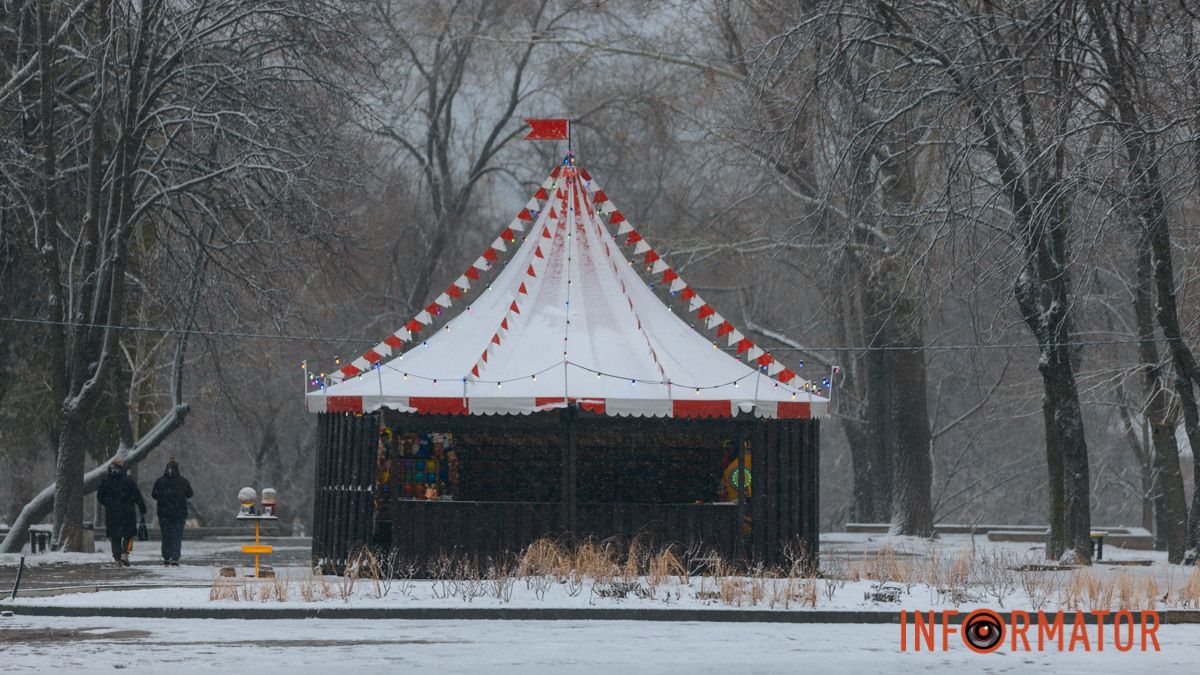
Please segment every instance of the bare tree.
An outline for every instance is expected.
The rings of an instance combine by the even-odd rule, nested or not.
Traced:
[[[919,198],[919,177],[928,165],[929,155],[907,142],[911,127],[886,123],[878,114],[879,106],[897,103],[887,90],[900,85],[879,80],[878,73],[889,68],[890,53],[870,45],[829,50],[820,47],[840,30],[817,2],[784,7],[770,2],[737,3],[717,2],[712,12],[725,62],[708,68],[730,83],[728,99],[745,103],[729,107],[731,120],[717,133],[757,159],[770,171],[794,207],[787,231],[773,238],[776,255],[812,255],[814,265],[835,265],[823,277],[824,290],[832,299],[837,343],[862,347],[863,353],[844,363],[835,412],[848,438],[852,455],[855,518],[868,521],[891,521],[895,533],[927,536],[933,532],[931,435],[927,399],[921,262],[927,249],[926,233],[915,227],[910,215]],[[733,242],[734,250],[749,247]]]
[[[962,2],[918,7],[880,1],[871,8],[874,19],[858,40],[882,45],[895,52],[914,83],[923,81],[927,96],[956,102],[975,135],[969,146],[979,148],[991,166],[985,181],[994,184],[1004,198],[1016,274],[1012,289],[1022,318],[1039,345],[1050,503],[1050,534],[1046,556],[1056,559],[1066,550],[1085,562],[1091,556],[1088,454],[1072,349],[1074,292],[1071,279],[1072,196],[1078,181],[1068,145],[1075,121],[1078,48],[1071,33],[1072,8],[1056,2],[1030,2],[1010,7],[976,7]]]
[[[28,3],[21,11],[37,38],[38,70],[13,92],[24,95],[36,83],[37,99],[24,103],[18,98],[15,114],[6,121],[36,129],[38,167],[10,186],[4,203],[34,205],[24,220],[28,235],[22,238],[40,258],[41,313],[48,335],[43,363],[57,414],[52,437],[56,460],[55,483],[26,506],[2,548],[12,550],[24,535],[23,526],[43,516],[48,498],[53,499],[56,547],[76,551],[81,544],[82,498],[100,476],[84,471],[93,420],[105,391],[126,391],[134,378],[123,361],[121,327],[134,307],[146,306],[185,330],[215,277],[242,281],[253,295],[266,279],[244,256],[269,241],[284,242],[265,229],[278,208],[299,217],[320,193],[303,179],[323,146],[301,110],[299,91],[310,80],[301,51],[313,38],[295,24],[324,30],[320,3],[218,2],[182,5],[161,1],[100,0],[67,7],[50,3]],[[115,452],[134,464],[181,424],[188,408],[180,398],[185,339],[181,336],[172,367],[171,404],[155,423],[140,416],[126,395],[114,396],[120,438]],[[195,277],[196,294],[174,295],[170,278]],[[59,38],[62,12],[74,19],[74,28]],[[304,238],[309,223],[294,221],[292,238]]]
[[[1170,21],[1164,8],[1140,7],[1087,0],[1087,14],[1102,65],[1103,90],[1116,114],[1107,115],[1121,138],[1131,189],[1129,205],[1139,228],[1138,262],[1139,278],[1139,329],[1142,361],[1146,366],[1146,378],[1155,425],[1156,454],[1165,466],[1168,544],[1172,563],[1182,561],[1184,543],[1180,540],[1186,515],[1179,510],[1183,484],[1175,478],[1178,464],[1173,429],[1165,429],[1165,399],[1160,389],[1156,347],[1152,342],[1153,332],[1144,315],[1151,307],[1148,290],[1142,286],[1153,280],[1155,319],[1166,341],[1175,374],[1174,385],[1190,446],[1200,448],[1200,421],[1195,390],[1200,374],[1194,355],[1184,339],[1179,316],[1170,227],[1170,217],[1159,160],[1160,152],[1156,130],[1163,121],[1156,118],[1146,79],[1158,74],[1147,65],[1146,23]],[[1200,493],[1192,501],[1192,524],[1187,529],[1186,545],[1194,559],[1200,538]],[[1196,459],[1196,474],[1200,476],[1200,458]],[[1150,271],[1150,279],[1141,278]]]
[[[391,235],[392,268],[387,295],[393,296],[393,311],[406,318],[429,301],[435,273],[447,253],[469,229],[473,199],[481,181],[504,170],[496,163],[504,149],[524,133],[519,116],[542,93],[535,53],[549,49],[540,39],[553,31],[577,9],[574,2],[557,8],[546,0],[514,4],[481,0],[410,2],[406,0],[373,0],[368,17],[373,40],[380,46],[372,78],[364,81],[365,130],[395,147],[398,164],[415,169],[421,196],[418,203],[429,217],[413,214],[411,231],[401,230]],[[392,180],[405,180],[405,173],[396,173]]]

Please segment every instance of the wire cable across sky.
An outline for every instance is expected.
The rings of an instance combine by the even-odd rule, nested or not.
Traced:
[[[308,342],[334,344],[377,344],[378,340],[365,338],[277,334],[199,329],[189,329],[82,322],[58,321],[47,319],[16,317],[0,317],[0,321],[23,325],[58,326],[77,328],[112,329],[124,331],[163,334],[186,334],[213,338],[250,340],[254,339],[295,342]],[[912,347],[894,346],[806,346],[802,347],[782,346],[771,349],[778,352],[858,353],[888,351],[911,351]],[[1010,343],[945,344],[924,345],[921,349],[927,351],[1007,350],[1038,348],[1036,343]],[[1060,344],[1069,347],[1079,347],[1133,345],[1141,343],[1141,338],[1130,337],[1090,340],[1074,340]],[[1171,338],[1156,336],[1149,339],[1157,343],[1171,343]]]

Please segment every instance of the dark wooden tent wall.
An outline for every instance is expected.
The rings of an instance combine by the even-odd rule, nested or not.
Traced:
[[[320,414],[313,541],[313,563],[340,571],[351,554],[363,545],[378,545],[412,559],[429,559],[445,551],[483,557],[520,550],[542,536],[646,536],[655,543],[696,544],[719,551],[724,557],[784,565],[801,547],[814,561],[818,551],[818,420],[767,420],[746,416],[730,419],[627,418],[598,416],[572,409],[552,412],[509,416],[441,416],[392,413]],[[516,494],[511,501],[431,501],[400,499],[395,484],[376,514],[376,454],[380,426],[390,426],[398,433],[508,434],[539,435],[558,450],[559,487],[552,494],[566,496],[553,502],[533,501]],[[683,434],[700,434],[737,443],[744,438],[752,459],[752,496],[738,505],[671,503],[586,503],[578,501],[580,443],[586,443],[589,434],[617,434],[631,438],[651,439]],[[740,535],[740,512],[751,516],[751,533],[747,538]]]
[[[313,529],[313,557],[315,563],[332,564],[338,571],[342,569],[351,549],[372,539],[376,469],[376,452],[380,419],[379,414],[321,414],[319,421],[319,442],[317,455]]]

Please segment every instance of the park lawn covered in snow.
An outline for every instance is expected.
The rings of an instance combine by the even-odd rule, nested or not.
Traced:
[[[900,653],[896,625],[644,622],[632,621],[410,621],[388,620],[225,620],[29,617],[0,618],[0,659],[10,672],[111,672],[117,668],[134,672],[251,672],[324,673],[350,669],[398,672],[555,674],[576,672],[673,673],[873,673],[886,672],[961,673],[965,672],[1087,674],[1107,672],[1193,672],[1200,655],[1200,631],[1193,626],[1162,626],[1160,652],[1052,652],[975,654],[958,643],[946,652]]]
[[[1106,559],[1121,561],[1144,560],[1149,566],[1095,566],[1061,571],[1019,571],[1023,566],[1044,564],[1037,545],[990,542],[967,535],[948,535],[935,540],[841,533],[823,538],[820,578],[710,568],[706,575],[638,574],[612,569],[605,575],[532,573],[511,567],[503,574],[480,570],[466,575],[451,571],[436,579],[380,579],[315,575],[305,566],[280,566],[275,580],[219,577],[216,564],[166,569],[147,565],[138,579],[107,585],[109,590],[19,598],[16,605],[103,607],[275,607],[512,608],[598,608],[753,609],[780,611],[846,610],[886,612],[940,609],[967,611],[978,608],[1037,610],[1197,609],[1200,605],[1200,569],[1168,565],[1161,552],[1108,550]],[[215,558],[245,564],[233,541],[187,542],[184,556]],[[153,546],[142,546],[134,555],[153,556]],[[82,554],[61,555],[73,563]],[[62,554],[32,557],[49,561]],[[152,586],[121,591],[120,586]]]
[[[950,536],[930,541],[870,535],[834,535],[822,541],[822,578],[755,575],[636,577],[603,579],[513,575],[504,580],[479,578],[382,580],[313,575],[306,566],[278,566],[276,581],[218,577],[219,564],[246,563],[233,541],[187,542],[184,557],[211,562],[166,569],[153,565],[155,547],[143,545],[135,555],[137,578],[105,585],[112,589],[17,599],[16,616],[0,617],[0,661],[6,670],[96,672],[127,668],[147,672],[235,672],[252,663],[257,670],[306,673],[349,667],[384,667],[401,670],[430,669],[440,673],[517,672],[524,674],[576,672],[856,672],[1003,673],[1190,672],[1200,660],[1200,630],[1194,625],[1163,625],[1157,629],[1160,651],[1001,651],[977,655],[955,639],[947,652],[901,652],[898,624],[813,624],[652,621],[539,621],[348,619],[157,619],[98,616],[83,618],[22,616],[20,607],[155,608],[452,608],[755,609],[771,611],[854,610],[894,615],[902,610],[999,608],[996,593],[1003,594],[1003,609],[1034,609],[1035,599],[1050,611],[1073,601],[1084,612],[1106,603],[1141,609],[1149,587],[1169,601],[1151,603],[1158,609],[1178,608],[1190,582],[1200,589],[1200,571],[1166,564],[1161,553],[1111,550],[1107,559],[1151,561],[1151,566],[1083,568],[1069,571],[1000,573],[1007,566],[1040,561],[1040,547]],[[84,564],[77,574],[106,567],[103,555],[53,554],[34,557],[42,569]],[[1054,589],[1039,590],[1020,580],[1024,577],[1054,580]],[[869,597],[892,588],[896,598]],[[1122,597],[1121,587],[1142,593]]]

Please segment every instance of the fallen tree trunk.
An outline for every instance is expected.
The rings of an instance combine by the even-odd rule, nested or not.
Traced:
[[[136,442],[132,448],[119,448],[113,456],[95,468],[85,473],[83,481],[83,494],[89,494],[97,489],[113,459],[119,456],[123,457],[127,467],[132,467],[148,456],[171,433],[183,424],[189,409],[188,404],[180,403],[174,406],[151,430]],[[0,546],[0,553],[18,553],[26,541],[29,526],[36,524],[52,512],[54,504],[55,486],[51,483],[23,507]]]

